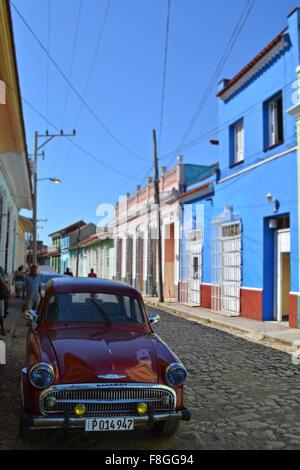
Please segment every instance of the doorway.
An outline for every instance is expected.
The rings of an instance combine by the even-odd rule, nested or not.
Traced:
[[[196,306],[200,306],[200,285],[202,274],[202,239],[200,230],[190,232],[188,251],[188,303]]]
[[[278,230],[275,237],[276,268],[275,287],[275,305],[276,309],[275,314],[275,319],[278,321],[289,321],[289,303],[290,281],[291,274],[290,263],[290,229],[285,229],[283,230]]]
[[[165,255],[164,286],[165,284],[164,296],[169,299],[175,299],[174,272],[174,261],[175,255],[174,232],[174,223],[167,226],[166,227],[165,251]]]
[[[240,316],[240,298],[241,276],[241,225],[240,220],[236,222],[222,225],[221,230],[221,305],[221,309],[224,313],[228,313],[232,316]]]

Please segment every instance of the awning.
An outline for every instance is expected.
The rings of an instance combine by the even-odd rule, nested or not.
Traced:
[[[191,164],[183,164],[183,185],[189,186],[206,179],[214,174],[219,167],[219,163],[215,163],[208,166],[203,165]]]

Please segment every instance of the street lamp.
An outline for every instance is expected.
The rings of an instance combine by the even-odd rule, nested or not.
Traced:
[[[53,177],[52,178],[48,177],[49,178],[43,178],[37,179],[38,183],[40,181],[48,180],[55,184],[61,184],[61,180],[57,178]]]

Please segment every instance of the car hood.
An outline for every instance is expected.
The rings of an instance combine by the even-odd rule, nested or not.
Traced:
[[[57,359],[60,377],[60,383],[64,384],[73,383],[116,382],[139,382],[156,383],[158,379],[158,366],[152,336],[141,332],[118,328],[108,328],[99,330],[95,328],[66,328],[49,331],[48,335]]]

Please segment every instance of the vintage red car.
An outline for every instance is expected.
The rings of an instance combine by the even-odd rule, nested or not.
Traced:
[[[185,368],[169,347],[153,332],[152,325],[160,319],[157,313],[147,313],[140,293],[131,286],[113,281],[88,278],[57,278],[48,282],[44,297],[37,312],[28,311],[27,318],[29,324],[26,353],[26,366],[21,373],[21,398],[22,406],[20,422],[21,437],[28,440],[40,429],[81,427],[86,431],[121,431],[135,429],[139,424],[149,427],[155,436],[169,436],[176,431],[180,419],[190,420],[190,412],[184,407],[183,386],[187,373]]]

